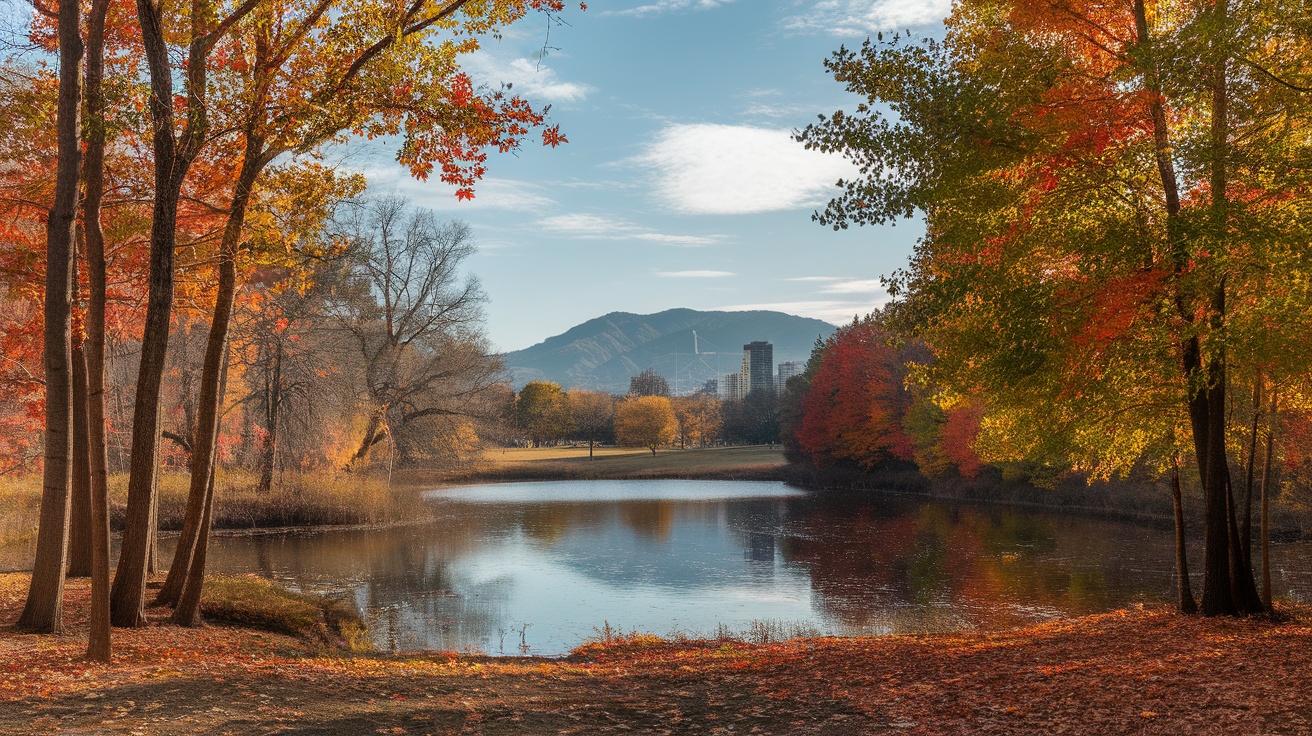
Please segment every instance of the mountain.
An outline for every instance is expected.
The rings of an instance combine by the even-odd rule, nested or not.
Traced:
[[[806,361],[818,337],[828,337],[836,328],[827,322],[773,311],[699,311],[688,309],[673,309],[650,315],[616,312],[588,321],[536,345],[502,356],[517,390],[530,381],[550,380],[568,388],[582,388],[627,393],[630,378],[651,367],[666,377],[675,393],[691,392],[709,379],[740,370],[744,343],[761,340],[773,343],[773,362]],[[698,334],[695,354],[693,331]]]

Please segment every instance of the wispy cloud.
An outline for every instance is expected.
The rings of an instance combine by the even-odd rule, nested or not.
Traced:
[[[674,271],[656,272],[655,276],[670,278],[721,278],[735,276],[736,274],[732,272],[712,270],[687,270],[683,271]]]
[[[587,84],[562,80],[554,69],[527,58],[503,59],[489,53],[480,53],[473,56],[467,64],[476,79],[494,85],[511,84],[513,90],[531,100],[549,103],[568,103],[582,101],[596,89]]]
[[[861,280],[854,280],[840,281],[836,283],[829,283],[821,287],[822,292],[830,294],[867,294],[884,293],[883,282],[879,279],[865,279]]]
[[[830,196],[837,180],[855,174],[855,168],[839,156],[810,151],[792,139],[790,131],[755,127],[708,124],[680,124],[666,127],[635,161],[654,171],[656,196],[672,211],[687,214],[746,214],[811,207],[821,203]]]
[[[559,236],[579,239],[602,240],[640,240],[687,247],[709,246],[720,242],[723,238],[717,235],[696,235],[663,233],[651,230],[622,219],[583,213],[570,213],[543,218],[537,223],[542,230]]]
[[[804,12],[784,19],[784,28],[796,32],[822,32],[837,36],[866,36],[875,32],[920,27],[938,24],[951,12],[952,0],[852,0],[821,0],[808,4]]]
[[[709,10],[733,1],[731,0],[658,0],[630,8],[604,11],[602,15],[636,16],[640,17],[672,12],[678,12],[692,10]]]

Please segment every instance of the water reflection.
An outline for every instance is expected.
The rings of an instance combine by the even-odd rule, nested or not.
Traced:
[[[1170,531],[1099,520],[1061,518],[1053,514],[908,502],[870,495],[808,495],[776,483],[631,481],[598,483],[523,483],[434,494],[434,523],[387,530],[218,539],[211,570],[257,573],[304,588],[348,594],[366,614],[376,645],[393,650],[434,649],[513,653],[560,654],[606,624],[655,633],[714,634],[719,626],[745,632],[753,621],[786,622],[829,633],[878,633],[992,627],[1168,599],[1173,590]],[[1312,545],[1277,547],[1277,588],[1306,598]]]

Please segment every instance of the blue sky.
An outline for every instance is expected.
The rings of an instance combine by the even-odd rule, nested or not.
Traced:
[[[471,223],[481,250],[468,264],[488,292],[487,328],[494,345],[503,351],[522,348],[613,310],[646,313],[677,307],[704,309],[773,309],[840,323],[871,310],[885,299],[878,278],[902,265],[923,228],[919,222],[835,232],[811,221],[810,216],[834,192],[833,183],[851,170],[843,159],[806,151],[790,139],[789,131],[855,101],[823,70],[822,61],[840,45],[857,46],[874,31],[904,29],[933,35],[951,6],[943,0],[596,0],[581,14],[574,3],[564,25],[551,27],[546,58],[537,58],[547,40],[547,19],[535,16],[515,26],[499,41],[491,41],[466,65],[475,79],[495,85],[505,82],[537,104],[552,104],[551,117],[571,142],[553,151],[532,142],[516,155],[495,155],[473,202],[457,202],[446,185],[410,181],[382,143],[354,144],[345,164],[365,171],[375,192],[400,192],[422,205]]]

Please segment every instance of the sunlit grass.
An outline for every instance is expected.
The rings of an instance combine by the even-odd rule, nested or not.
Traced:
[[[766,446],[691,448],[681,450],[676,448],[661,449],[656,455],[642,448],[597,447],[590,460],[587,447],[517,448],[492,449],[486,452],[480,465],[455,474],[454,479],[485,480],[627,478],[755,478],[779,469],[786,463],[781,446]]]
[[[213,524],[215,528],[260,528],[299,526],[378,524],[406,518],[417,510],[420,502],[412,489],[389,486],[386,477],[377,474],[332,472],[280,474],[268,494],[257,493],[257,475],[245,470],[220,470],[216,491]],[[31,547],[37,533],[42,481],[40,474],[32,473],[0,478],[0,547]],[[159,479],[159,526],[166,531],[180,528],[184,517],[190,477],[185,472],[162,472]],[[128,475],[120,472],[109,478],[109,498],[111,525],[120,530],[125,522]]]
[[[254,576],[208,576],[205,582],[200,611],[207,620],[258,629],[341,645],[356,651],[367,648],[367,635],[357,611],[346,601],[290,591],[268,580]]]

